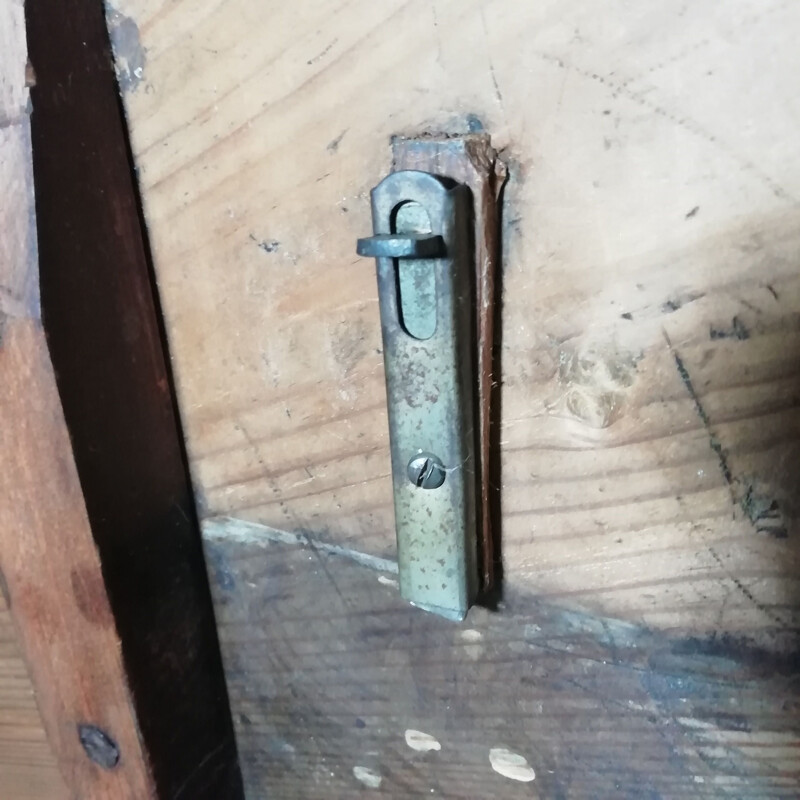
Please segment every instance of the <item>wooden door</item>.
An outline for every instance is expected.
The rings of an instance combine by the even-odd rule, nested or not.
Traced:
[[[299,2],[116,0],[107,18],[140,182],[204,539],[242,768],[249,797],[795,797],[798,791],[798,424],[800,336],[798,94],[797,5],[773,1],[612,3],[449,0]],[[486,131],[510,172],[503,196],[495,379],[501,386],[496,446],[503,595],[494,609],[475,607],[461,626],[411,608],[398,597],[382,351],[373,268],[354,254],[354,240],[370,231],[368,192],[391,168],[391,138]]]

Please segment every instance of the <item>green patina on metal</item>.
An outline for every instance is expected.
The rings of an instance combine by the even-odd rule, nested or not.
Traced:
[[[390,174],[372,192],[373,237],[359,240],[358,253],[376,257],[387,388],[399,570],[401,594],[416,606],[452,619],[463,619],[477,592],[476,537],[476,501],[473,344],[475,335],[472,265],[469,241],[470,194],[468,188],[420,171],[401,171]]]

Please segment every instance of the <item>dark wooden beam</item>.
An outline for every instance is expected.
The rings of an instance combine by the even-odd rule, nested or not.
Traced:
[[[101,0],[28,0],[27,9],[29,52],[37,83],[32,90],[32,134],[43,317],[46,334],[111,611],[122,642],[122,656],[141,737],[159,798],[240,798],[241,780],[205,567],[135,177],[111,57]]]

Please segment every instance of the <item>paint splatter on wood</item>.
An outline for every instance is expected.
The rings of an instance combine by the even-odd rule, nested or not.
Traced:
[[[413,729],[407,729],[405,732],[405,740],[408,746],[413,749],[420,752],[437,751],[441,750],[441,744],[436,738],[429,734]]]
[[[528,763],[526,758],[507,749],[502,747],[490,749],[489,757],[492,768],[501,775],[510,779],[523,782],[529,782],[534,780],[536,776],[534,770]]]
[[[353,774],[355,778],[368,787],[376,789],[380,787],[382,780],[382,776],[373,770],[366,767],[357,765],[353,767]]]

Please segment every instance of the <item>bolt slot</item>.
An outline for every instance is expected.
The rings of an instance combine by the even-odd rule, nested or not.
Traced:
[[[397,284],[398,308],[399,320],[404,331],[415,339],[422,340],[430,339],[435,333],[437,325],[436,257],[444,256],[444,243],[441,236],[436,236],[441,243],[441,247],[436,256],[426,258],[424,255],[410,259],[396,259],[394,265]],[[392,211],[392,228],[396,236],[429,237],[433,238],[431,220],[425,207],[416,201],[404,201]]]

